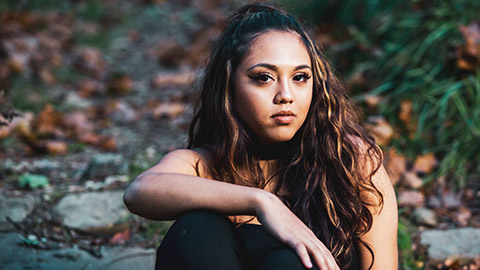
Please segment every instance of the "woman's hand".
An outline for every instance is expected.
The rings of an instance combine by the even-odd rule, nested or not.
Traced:
[[[308,268],[312,267],[311,260],[309,254],[313,257],[318,267],[322,270],[340,270],[332,254],[327,248],[303,222],[289,209],[284,204],[277,196],[266,191],[262,195],[258,206],[256,210],[257,218],[270,233],[282,242],[285,243],[295,250],[303,263]]]

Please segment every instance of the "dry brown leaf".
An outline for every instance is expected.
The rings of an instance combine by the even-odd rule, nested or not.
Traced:
[[[152,86],[156,88],[169,87],[187,86],[192,84],[194,79],[195,75],[193,72],[189,71],[183,71],[185,72],[171,73],[162,73],[155,76],[152,80]]]
[[[66,142],[60,141],[48,141],[44,142],[45,147],[48,152],[48,153],[52,154],[63,155],[67,154],[68,150],[68,146]]]
[[[95,77],[100,78],[103,73],[107,68],[107,64],[103,57],[102,52],[96,49],[92,48],[83,48],[78,50],[76,53],[75,61],[75,66],[90,75]]]
[[[383,98],[381,96],[375,95],[366,95],[365,98],[365,102],[368,107],[372,109],[376,109],[381,102],[382,102]]]
[[[55,77],[51,71],[45,68],[44,68],[40,70],[39,75],[43,82],[47,83],[46,84],[51,86],[55,84],[57,81],[56,77]]]
[[[110,240],[111,244],[117,244],[121,245],[125,244],[125,242],[129,240],[131,235],[130,230],[131,229],[128,229],[121,232],[116,233]]]
[[[434,154],[432,153],[426,153],[428,154],[421,155],[416,157],[413,167],[412,171],[416,173],[420,173],[425,174],[431,173],[436,166],[437,166],[438,162]]]
[[[376,139],[376,142],[380,145],[384,146],[388,145],[393,137],[394,133],[394,131],[390,124],[383,118],[381,117],[369,117],[369,126],[372,132]]]
[[[98,145],[100,142],[102,138],[101,135],[97,134],[94,132],[88,132],[84,133],[78,134],[78,140],[82,143],[93,145]]]
[[[187,53],[184,47],[174,40],[167,40],[159,43],[156,49],[152,51],[148,52],[148,56],[152,58],[158,58],[162,64],[169,67],[176,66],[180,65],[183,61]]]
[[[80,97],[87,98],[100,93],[103,92],[103,84],[97,81],[89,79],[87,79],[81,81],[78,86],[78,93]]]
[[[465,40],[465,44],[457,49],[457,65],[460,69],[464,70],[473,71],[480,68],[480,26],[476,23],[472,23],[468,26],[460,25],[459,29]]]
[[[69,130],[69,136],[73,137],[77,137],[81,134],[87,133],[93,131],[94,129],[93,123],[90,122],[87,117],[86,113],[82,111],[76,111],[65,116],[64,119],[65,125]]]
[[[109,137],[105,137],[100,141],[98,146],[104,150],[109,151],[111,151],[116,150],[117,146],[116,140],[113,138]]]
[[[151,112],[153,116],[155,119],[164,118],[174,119],[175,118],[182,114],[184,110],[184,105],[183,103],[175,102],[172,102],[168,103],[161,103],[154,107]]]
[[[425,200],[424,196],[421,192],[417,191],[416,191],[404,190],[406,191],[401,191],[399,195],[398,202],[399,206],[411,206],[416,207],[423,206],[425,202]]]
[[[112,95],[122,95],[130,93],[133,89],[133,83],[132,79],[128,76],[124,74],[112,74],[109,79],[108,79],[106,88],[108,93]]]
[[[63,115],[59,112],[55,110],[51,104],[47,104],[43,109],[38,116],[36,120],[36,131],[39,135],[46,136],[53,136],[62,137],[64,136],[63,125],[64,125],[63,120]]]
[[[26,68],[26,63],[27,59],[26,57],[19,54],[11,54],[8,59],[7,62],[7,66],[9,67],[10,71],[17,73],[22,73]]]
[[[417,176],[417,174],[413,172],[406,172],[404,175],[403,182],[406,186],[412,188],[416,189],[420,188],[423,184],[423,182],[421,178]]]
[[[472,212],[470,208],[461,206],[456,213],[456,220],[460,226],[465,227],[469,224],[468,223],[469,220],[472,216]]]
[[[391,181],[393,185],[397,184],[406,170],[407,160],[405,156],[398,154],[394,148],[392,147],[386,152],[384,162],[385,167],[389,175]]]

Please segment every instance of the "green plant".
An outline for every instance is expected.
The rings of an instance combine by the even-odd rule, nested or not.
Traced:
[[[346,0],[342,1],[307,1],[296,6],[293,11],[314,24],[327,27],[321,31],[334,37],[335,41],[327,50],[328,55],[349,84],[349,80],[355,76],[363,78],[363,85],[359,87],[350,85],[350,89],[360,102],[366,93],[383,97],[383,101],[374,113],[384,115],[400,135],[392,144],[407,156],[413,157],[424,153],[433,152],[440,161],[439,168],[425,179],[427,183],[443,175],[455,187],[465,186],[470,178],[474,179],[480,175],[480,155],[480,146],[477,142],[480,138],[480,70],[466,71],[457,67],[458,50],[465,42],[459,30],[459,25],[467,25],[478,20],[479,1],[473,0],[446,1],[436,0],[423,0],[407,1]],[[399,119],[398,115],[403,101],[412,101],[411,123],[406,123]],[[290,0],[283,0],[284,5],[288,7]]]

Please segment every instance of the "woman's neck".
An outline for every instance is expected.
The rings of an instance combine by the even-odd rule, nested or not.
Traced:
[[[252,147],[252,151],[255,152],[262,161],[268,161],[280,159],[289,153],[293,146],[293,140],[289,141],[271,144],[263,144],[258,142],[253,145]]]

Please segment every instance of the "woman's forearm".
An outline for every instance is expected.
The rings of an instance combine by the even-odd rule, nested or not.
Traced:
[[[125,192],[124,197],[124,201],[129,210],[133,213],[146,218],[154,220],[165,220],[176,219],[180,214],[193,209],[209,209],[221,212],[227,215],[255,215],[258,208],[263,197],[268,196],[267,192],[263,190],[255,188],[236,185],[189,175],[172,173],[154,173],[148,172],[138,176],[130,185]]]

